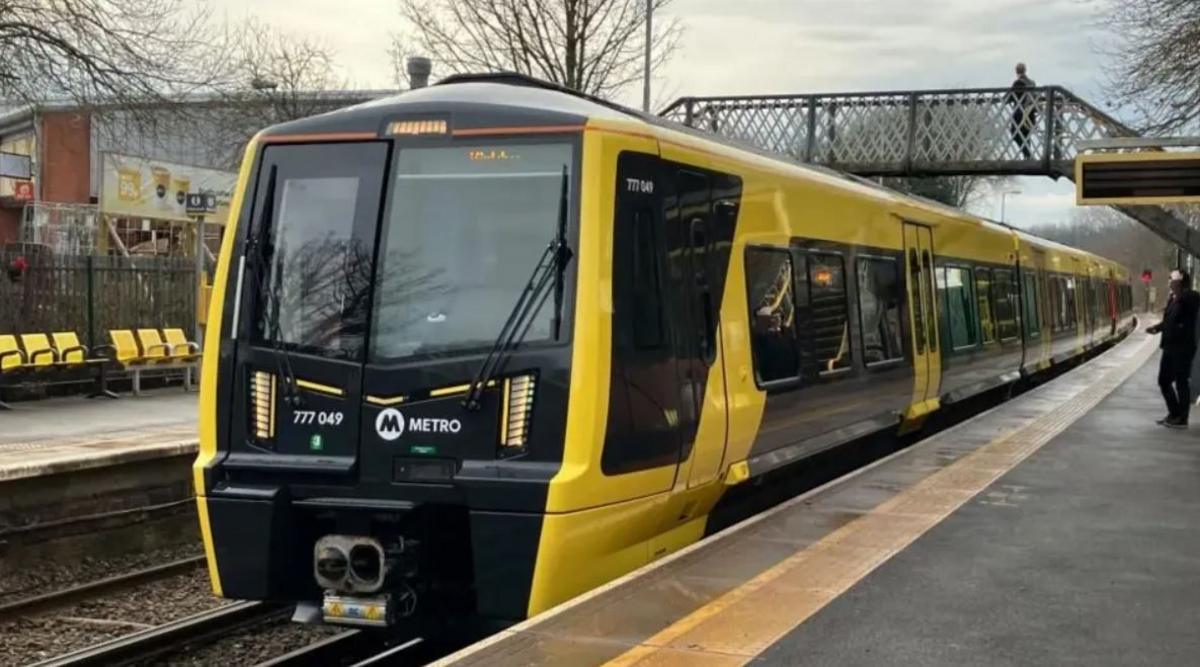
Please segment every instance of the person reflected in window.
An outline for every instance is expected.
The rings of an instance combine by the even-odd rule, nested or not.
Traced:
[[[755,309],[755,325],[753,330],[756,361],[761,381],[771,381],[795,377],[798,367],[799,359],[795,344],[795,309],[792,293],[792,264],[783,253],[763,253],[762,258],[782,259],[772,278],[758,287],[762,292]],[[769,262],[761,265],[754,265],[754,270],[769,269]]]
[[[1168,409],[1168,416],[1156,422],[1170,428],[1187,429],[1191,399],[1190,380],[1192,361],[1196,351],[1196,330],[1197,314],[1200,309],[1200,295],[1191,288],[1191,279],[1186,271],[1178,270],[1171,273],[1170,292],[1162,321],[1146,330],[1150,334],[1161,334],[1160,347],[1162,351],[1158,378],[1158,382]]]
[[[1016,78],[1012,84],[1006,102],[1013,107],[1010,125],[1010,132],[1014,142],[1020,150],[1025,159],[1032,159],[1032,153],[1029,144],[1029,138],[1032,130],[1038,121],[1037,102],[1031,89],[1036,87],[1036,83],[1026,74],[1026,65],[1022,63],[1017,63],[1015,68]]]

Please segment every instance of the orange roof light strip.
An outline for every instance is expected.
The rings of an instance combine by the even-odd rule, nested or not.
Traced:
[[[424,119],[420,120],[407,120],[395,121],[389,124],[387,134],[392,135],[442,135],[448,133],[448,122],[444,119]]]

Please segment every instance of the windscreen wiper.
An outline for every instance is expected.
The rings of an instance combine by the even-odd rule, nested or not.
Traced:
[[[558,217],[557,235],[555,239],[556,249],[556,258],[554,292],[554,311],[552,323],[552,330],[555,341],[559,339],[561,325],[564,293],[564,276],[566,264],[570,261],[572,253],[567,243],[566,235],[567,231],[567,208],[569,191],[567,166],[563,165],[562,173]]]
[[[549,294],[547,288],[554,282],[555,310],[553,329],[555,340],[559,337],[563,292],[563,279],[566,265],[573,256],[566,239],[567,207],[569,192],[568,170],[564,165],[562,176],[556,234],[542,254],[493,345],[472,382],[463,403],[465,408],[472,411],[479,410],[482,393],[500,371],[512,350],[524,338]]]
[[[282,331],[280,321],[280,287],[282,280],[276,279],[269,294],[266,289],[264,275],[268,269],[262,237],[268,233],[273,220],[277,175],[277,165],[271,165],[266,191],[264,207],[259,224],[259,238],[253,239],[254,253],[253,257],[257,265],[254,271],[256,289],[268,312],[268,331],[264,332],[271,345],[277,373],[283,381],[283,403],[296,407],[301,406],[301,397],[296,387],[289,354],[282,341]]]

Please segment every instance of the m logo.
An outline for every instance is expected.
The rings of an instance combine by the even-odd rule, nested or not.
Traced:
[[[376,432],[381,439],[388,441],[392,441],[397,439],[403,434],[405,427],[405,419],[401,412],[393,408],[388,408],[381,411],[377,417],[375,423]]]

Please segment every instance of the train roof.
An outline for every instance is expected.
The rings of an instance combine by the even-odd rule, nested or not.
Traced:
[[[865,178],[826,167],[799,162],[741,141],[708,133],[661,117],[632,109],[552,83],[517,73],[456,74],[428,87],[412,90],[318,115],[273,126],[264,130],[263,135],[332,135],[352,133],[381,134],[385,124],[401,116],[453,112],[455,129],[468,129],[500,126],[583,126],[593,119],[642,123],[685,135],[700,141],[718,144],[806,172],[812,177],[860,194],[924,210],[939,216],[970,222],[1000,232],[1012,232],[1024,241],[1056,251],[1091,257],[1099,261],[1112,262],[1099,256],[1049,240],[1007,224],[980,217],[942,203],[898,191]]]

